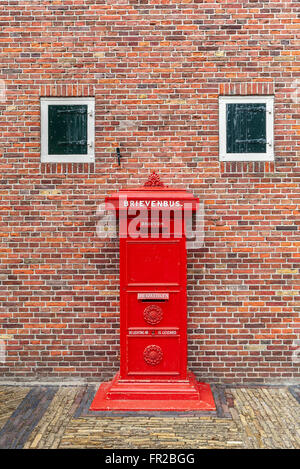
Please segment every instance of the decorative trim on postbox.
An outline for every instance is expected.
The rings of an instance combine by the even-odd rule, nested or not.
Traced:
[[[163,357],[163,353],[162,348],[156,345],[150,345],[145,348],[143,353],[144,361],[148,364],[152,366],[156,366],[157,365],[162,361]]]
[[[163,318],[163,313],[162,308],[157,305],[148,305],[144,310],[143,315],[144,319],[148,324],[153,325],[159,324]]]

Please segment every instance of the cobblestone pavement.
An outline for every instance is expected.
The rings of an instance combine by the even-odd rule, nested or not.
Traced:
[[[300,386],[281,387],[231,387],[213,386],[217,408],[217,412],[196,413],[130,412],[123,413],[91,412],[88,409],[96,390],[95,386],[46,386],[38,387],[0,386],[0,448],[62,448],[145,449],[250,448],[300,448]]]

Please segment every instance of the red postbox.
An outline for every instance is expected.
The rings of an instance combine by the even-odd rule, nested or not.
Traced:
[[[187,323],[186,278],[186,238],[185,227],[187,218],[197,209],[198,199],[183,189],[170,189],[160,182],[159,176],[153,173],[143,187],[136,189],[124,189],[106,198],[107,209],[116,210],[119,221],[120,251],[120,370],[111,382],[101,384],[91,406],[92,410],[215,410],[214,400],[209,384],[197,382],[193,374],[187,370]]]

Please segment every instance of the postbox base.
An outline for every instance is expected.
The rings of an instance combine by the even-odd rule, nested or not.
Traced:
[[[121,380],[118,373],[111,382],[102,383],[99,388],[91,405],[90,410],[95,411],[166,411],[212,411],[216,410],[212,392],[209,384],[197,382],[193,373],[188,373],[188,380],[182,380],[166,382],[133,380],[135,381]]]

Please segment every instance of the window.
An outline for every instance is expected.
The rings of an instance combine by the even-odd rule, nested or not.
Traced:
[[[223,97],[219,97],[219,155],[221,161],[272,161],[274,157],[273,129],[274,113],[274,98],[271,96],[253,96]]]
[[[59,162],[63,163],[78,162],[94,162],[94,98],[41,98],[41,162]]]

